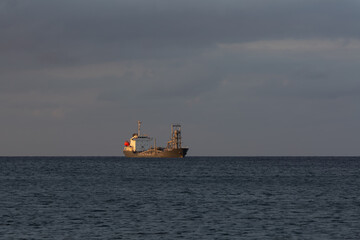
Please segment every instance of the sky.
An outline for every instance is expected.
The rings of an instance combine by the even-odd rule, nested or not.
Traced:
[[[137,121],[142,120],[142,132],[156,138],[157,144],[165,146],[170,136],[170,124],[181,123],[183,144],[190,147],[188,155],[196,156],[360,156],[360,1],[356,0],[190,0],[20,0],[0,0],[0,156],[122,156],[123,144],[137,129]]]

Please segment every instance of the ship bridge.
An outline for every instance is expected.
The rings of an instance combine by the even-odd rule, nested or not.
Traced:
[[[129,146],[127,146],[123,149],[128,151],[130,151],[128,150],[135,152],[139,152],[147,150],[152,147],[152,138],[146,135],[141,135],[141,121],[138,121],[138,133],[134,133],[132,138],[130,140]]]

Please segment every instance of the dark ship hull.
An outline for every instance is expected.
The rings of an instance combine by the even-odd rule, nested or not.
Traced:
[[[188,148],[168,149],[167,148],[163,149],[157,149],[155,152],[153,148],[148,150],[140,152],[126,151],[125,149],[123,152],[125,156],[126,157],[130,157],[135,158],[133,157],[142,158],[184,158],[188,150]]]

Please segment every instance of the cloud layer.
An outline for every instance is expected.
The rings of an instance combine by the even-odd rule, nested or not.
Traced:
[[[170,122],[183,122],[185,142],[191,146],[191,155],[357,155],[357,125],[360,115],[357,105],[360,91],[359,72],[360,34],[359,30],[360,10],[358,1],[306,0],[246,1],[231,0],[221,1],[165,1],[161,0],[101,1],[96,0],[60,1],[28,1],[13,0],[0,2],[0,25],[1,29],[0,48],[0,108],[3,121],[1,143],[5,147],[1,155],[121,155],[122,142],[136,129],[136,120],[141,119],[151,135],[159,135],[159,143],[167,141]]]

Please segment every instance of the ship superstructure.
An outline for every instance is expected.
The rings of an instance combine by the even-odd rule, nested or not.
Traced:
[[[181,125],[177,124],[171,125],[171,138],[168,143],[166,148],[156,146],[156,140],[146,135],[141,135],[141,121],[138,121],[138,132],[133,134],[129,141],[125,141],[124,145],[125,145],[123,153],[127,157],[144,157],[167,158],[180,158],[185,157],[186,153],[187,153],[188,149],[187,147],[182,147],[181,130]]]

